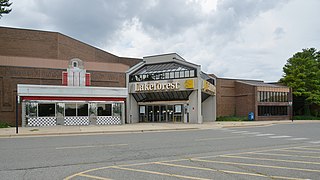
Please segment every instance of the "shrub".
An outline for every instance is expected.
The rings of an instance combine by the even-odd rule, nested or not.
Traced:
[[[320,120],[320,117],[312,116],[294,116],[293,119],[296,120]]]
[[[248,121],[248,117],[244,116],[220,116],[222,117],[218,117],[217,120],[218,121]]]
[[[0,122],[0,128],[6,128],[10,127],[10,125],[6,123],[2,122]]]

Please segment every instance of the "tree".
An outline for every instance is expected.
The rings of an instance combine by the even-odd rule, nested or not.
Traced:
[[[13,10],[8,8],[10,7],[12,3],[9,2],[9,0],[0,0],[0,19],[2,16],[2,14],[7,14],[11,12]]]
[[[295,53],[292,57],[287,60],[287,62],[283,68],[284,74],[283,78],[279,81],[293,89],[293,95],[297,97],[303,97],[305,100],[305,115],[310,115],[310,105],[320,105],[320,51],[318,51],[314,48],[307,49],[303,49],[303,51]]]

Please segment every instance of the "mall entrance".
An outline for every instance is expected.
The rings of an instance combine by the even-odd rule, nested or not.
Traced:
[[[184,122],[184,116],[185,112],[187,115],[187,106],[182,105],[184,104],[166,105],[161,104],[159,105],[140,105],[139,108],[139,122]],[[188,116],[185,117],[188,119]]]

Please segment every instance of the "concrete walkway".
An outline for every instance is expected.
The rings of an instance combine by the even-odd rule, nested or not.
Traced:
[[[61,126],[39,127],[19,127],[19,132],[20,133],[16,134],[16,128],[0,128],[0,137],[6,137],[29,136],[39,136],[62,135],[75,135],[82,134],[105,133],[124,133],[137,132],[158,131],[181,130],[211,129],[224,128],[246,127],[251,126],[266,126],[275,124],[292,123],[309,123],[311,122],[320,123],[320,121],[305,121],[307,120],[293,121],[284,120],[282,121],[258,121],[236,122],[209,122],[201,124],[194,124],[172,123],[140,123],[120,125],[111,125],[97,126],[93,125],[87,126]]]

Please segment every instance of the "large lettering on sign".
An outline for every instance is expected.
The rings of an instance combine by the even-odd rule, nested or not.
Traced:
[[[136,92],[147,91],[163,91],[172,90],[176,90],[180,89],[180,84],[177,82],[169,82],[163,83],[156,82],[152,83],[136,83],[135,86],[135,90]]]

